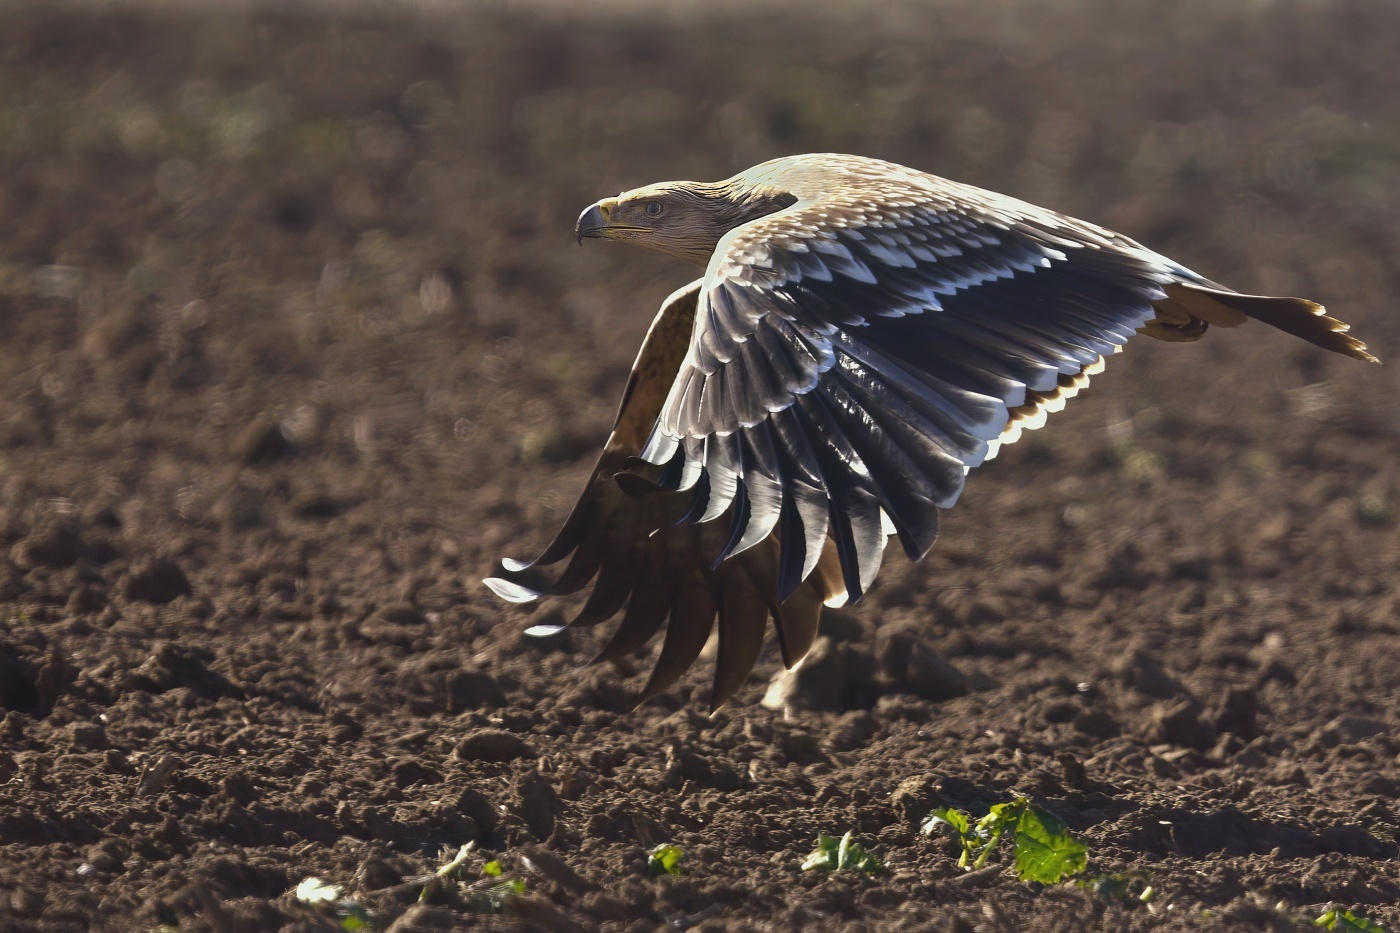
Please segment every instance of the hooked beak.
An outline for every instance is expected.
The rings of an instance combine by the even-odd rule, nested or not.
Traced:
[[[592,205],[580,215],[576,224],[576,236],[580,245],[584,237],[597,238],[605,237],[609,222],[611,212],[618,202],[616,198],[606,198]]]

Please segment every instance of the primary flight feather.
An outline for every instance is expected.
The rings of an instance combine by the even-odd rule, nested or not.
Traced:
[[[802,659],[814,640],[821,606],[855,601],[870,587],[890,533],[916,561],[937,538],[939,511],[955,504],[968,472],[1064,405],[1135,332],[1174,341],[1197,340],[1210,325],[1237,327],[1252,317],[1335,352],[1374,362],[1365,345],[1310,300],[1240,295],[1117,233],[1018,200],[883,161],[850,155],[814,154],[775,159],[717,183],[670,182],[637,189],[594,203],[578,218],[577,236],[624,240],[701,265],[705,273],[664,301],[637,357],[612,433],[584,492],[556,539],[530,564],[506,560],[487,586],[513,603],[594,587],[573,625],[592,625],[623,614],[599,661],[638,651],[666,623],[665,639],[642,700],[671,685],[692,665],[719,620],[713,707],[728,699],[753,669],[771,616],[788,667]],[[551,582],[541,582],[540,567],[569,560]]]

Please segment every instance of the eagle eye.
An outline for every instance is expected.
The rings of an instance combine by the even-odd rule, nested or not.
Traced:
[[[654,201],[645,202],[644,209],[645,214],[649,217],[658,217],[664,213],[664,207],[660,202]]]

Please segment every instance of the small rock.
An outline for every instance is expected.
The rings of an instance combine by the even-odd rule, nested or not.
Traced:
[[[132,775],[136,773],[135,769],[129,760],[118,749],[108,748],[103,757],[103,765],[105,769],[114,774]],[[4,774],[0,774],[1,779]]]
[[[536,753],[533,747],[519,736],[500,730],[485,729],[470,733],[459,741],[453,752],[453,756],[460,760],[498,762],[507,762],[523,757],[535,757]]]

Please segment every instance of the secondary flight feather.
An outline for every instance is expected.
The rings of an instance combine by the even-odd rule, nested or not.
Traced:
[[[700,265],[705,273],[664,301],[637,357],[613,430],[580,501],[553,542],[531,563],[506,560],[487,584],[502,598],[519,603],[594,587],[573,625],[593,625],[623,614],[599,661],[640,650],[666,623],[665,639],[642,700],[670,687],[693,663],[719,621],[712,706],[718,707],[740,687],[756,662],[771,617],[788,667],[800,661],[814,641],[821,606],[854,602],[872,585],[890,534],[917,561],[937,539],[939,511],[955,505],[968,472],[1064,406],[1135,332],[1177,342],[1200,339],[1209,326],[1237,327],[1254,318],[1337,353],[1375,362],[1365,345],[1313,301],[1239,294],[1113,231],[1005,196],[886,162],[851,155],[817,154],[778,158],[716,183],[671,182],[639,188],[595,203],[579,216],[577,236],[623,240]],[[540,568],[568,561],[551,581]]]

